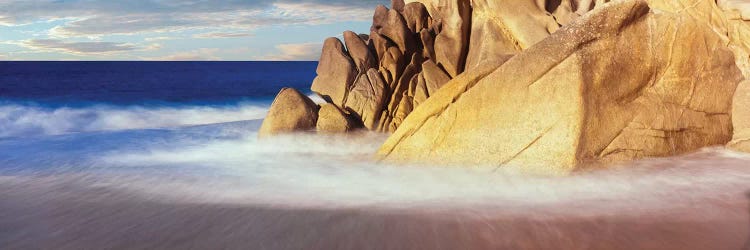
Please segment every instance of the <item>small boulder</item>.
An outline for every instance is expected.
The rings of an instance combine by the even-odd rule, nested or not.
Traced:
[[[311,130],[315,128],[318,117],[318,106],[312,100],[295,89],[291,88],[283,88],[276,97],[270,109],[259,130],[259,137],[266,137],[271,135],[301,131]]]
[[[337,106],[329,103],[321,105],[318,115],[318,118],[316,127],[318,132],[327,133],[342,133],[350,131],[357,128],[357,122]]]

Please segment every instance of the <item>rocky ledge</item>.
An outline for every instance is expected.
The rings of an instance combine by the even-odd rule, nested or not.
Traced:
[[[750,8],[747,1],[679,0],[422,0],[406,3],[394,0],[390,9],[380,5],[376,8],[370,34],[343,33],[344,42],[336,38],[326,39],[312,89],[328,102],[320,107],[295,90],[285,89],[279,94],[260,132],[261,136],[297,131],[346,132],[360,128],[392,134],[377,154],[384,160],[395,162],[415,162],[443,165],[475,165],[517,168],[524,172],[554,174],[647,157],[660,157],[685,153],[709,146],[726,145],[734,149],[750,151],[750,81],[743,80],[750,75]]]

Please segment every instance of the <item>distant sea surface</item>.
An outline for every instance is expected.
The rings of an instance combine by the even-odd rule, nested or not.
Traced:
[[[133,105],[156,104],[223,104],[247,100],[272,98],[283,87],[293,87],[307,92],[315,74],[317,62],[75,62],[7,62],[0,62],[0,97],[6,101],[23,101],[58,106],[92,104]]]
[[[257,132],[276,93],[283,87],[296,87],[320,102],[308,89],[315,75],[316,62],[0,62],[0,249],[430,249],[750,249],[750,195],[750,156],[718,148],[709,148],[686,156],[638,161],[611,170],[577,174],[569,177],[524,176],[493,167],[469,166],[446,167],[393,165],[376,161],[374,154],[388,135],[366,132],[343,135],[299,133],[258,140]]]

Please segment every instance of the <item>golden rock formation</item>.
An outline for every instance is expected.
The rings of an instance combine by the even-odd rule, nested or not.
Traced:
[[[386,161],[425,162],[446,165],[488,165],[513,168],[536,173],[566,173],[585,167],[641,158],[675,155],[708,146],[730,144],[732,148],[750,151],[750,86],[750,68],[750,6],[746,0],[496,0],[393,0],[390,9],[381,5],[376,8],[369,36],[345,31],[343,44],[337,37],[326,40],[312,90],[327,99],[329,109],[346,117],[339,126],[326,119],[326,128],[341,127],[346,129],[318,129],[329,131],[350,131],[352,122],[369,130],[393,133],[378,153]]]

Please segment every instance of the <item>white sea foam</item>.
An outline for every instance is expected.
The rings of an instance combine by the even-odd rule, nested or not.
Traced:
[[[384,135],[369,133],[353,136],[339,136],[300,134],[283,136],[269,140],[257,141],[253,132],[242,138],[215,141],[188,147],[148,148],[138,152],[119,152],[98,158],[101,163],[122,166],[201,166],[211,173],[231,177],[212,180],[161,182],[156,186],[147,181],[139,186],[131,182],[119,187],[152,195],[196,202],[243,204],[264,204],[287,206],[345,207],[353,206],[410,207],[462,207],[466,208],[491,207],[497,211],[522,212],[540,208],[566,208],[556,212],[594,215],[664,211],[689,208],[695,204],[712,200],[718,204],[744,202],[743,192],[750,190],[750,162],[746,155],[714,147],[688,156],[638,161],[612,170],[577,174],[567,177],[522,176],[516,173],[467,166],[457,167],[441,167],[390,165],[377,162],[373,154],[385,138]],[[717,210],[704,216],[721,216],[721,211]]]
[[[213,107],[207,106],[153,107],[137,106],[114,106],[100,105],[88,107],[74,107],[48,108],[39,106],[15,104],[0,105],[0,138],[36,135],[55,135],[78,132],[104,131],[138,129],[161,128],[210,124],[247,120],[262,119],[265,115],[268,109],[267,105],[257,104],[243,104]]]

